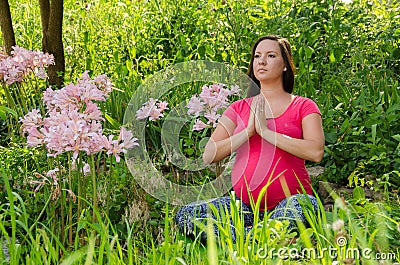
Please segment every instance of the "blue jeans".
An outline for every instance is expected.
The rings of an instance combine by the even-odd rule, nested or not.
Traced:
[[[229,214],[231,210],[231,196],[227,196],[206,201],[195,202],[184,206],[180,208],[175,217],[178,227],[186,234],[191,235],[195,235],[195,225],[194,220],[197,220],[205,224],[208,217],[211,217],[216,220],[218,219],[210,209],[210,203],[217,209],[220,217],[227,210]],[[294,229],[299,221],[308,227],[308,223],[303,209],[304,205],[311,205],[315,214],[318,212],[318,205],[317,200],[314,196],[302,194],[297,194],[290,197],[286,198],[279,202],[275,208],[267,212],[259,211],[259,217],[260,221],[264,219],[264,215],[271,213],[268,219],[289,220],[289,225],[288,229]],[[254,213],[250,206],[242,202],[240,199],[236,198],[241,204],[241,209],[243,216],[244,226],[250,230],[254,223]],[[232,237],[235,243],[236,237],[232,220],[230,220],[232,227]],[[201,239],[206,240],[206,232],[201,232]],[[214,226],[214,231],[217,236],[219,233],[217,226]]]

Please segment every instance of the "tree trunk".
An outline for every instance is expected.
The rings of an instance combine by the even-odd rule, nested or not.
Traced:
[[[39,0],[42,24],[42,31],[43,35],[42,42],[42,47],[43,51],[54,55],[55,65],[51,65],[48,69],[49,83],[54,86],[60,87],[63,85],[64,81],[65,64],[64,51],[62,39],[63,8],[63,0]]]
[[[11,54],[12,48],[12,47],[16,45],[15,37],[13,28],[11,14],[9,5],[8,0],[0,0],[0,25],[4,42],[4,44],[7,54]]]
[[[42,50],[45,52],[49,50],[48,47],[47,40],[48,28],[49,24],[50,8],[50,4],[49,0],[39,0],[40,12],[41,16],[42,32]]]

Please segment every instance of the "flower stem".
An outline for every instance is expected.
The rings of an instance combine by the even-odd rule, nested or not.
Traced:
[[[69,218],[69,226],[68,233],[69,243],[71,246],[73,242],[72,225],[72,200],[69,200],[69,214],[68,212]],[[68,158],[69,172],[68,179],[69,183],[69,187],[72,191],[73,190],[72,185],[72,181],[71,170],[72,172],[71,157],[69,153],[68,154]]]
[[[107,198],[110,198],[110,185],[107,185],[107,192],[106,209],[106,215],[109,216],[110,202],[111,201]],[[113,160],[111,156],[110,158],[109,173],[110,179],[114,178],[113,177]],[[106,167],[105,172],[107,169]]]
[[[53,191],[50,195],[43,208],[36,219],[36,221],[30,226],[29,231],[30,232],[32,232],[33,227],[38,223],[45,211],[50,202],[53,195]]]
[[[96,177],[95,166],[94,155],[92,155],[91,158],[91,170],[92,176],[93,194],[93,211],[92,222],[95,223],[97,218],[96,219],[97,205],[97,188]]]

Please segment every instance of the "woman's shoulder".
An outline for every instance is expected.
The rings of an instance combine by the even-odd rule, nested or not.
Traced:
[[[293,103],[304,105],[309,105],[309,104],[313,105],[317,105],[315,101],[313,99],[306,97],[298,95],[293,95]]]
[[[295,101],[302,102],[313,102],[315,101],[310,98],[298,95],[293,95]]]
[[[251,98],[244,98],[235,101],[229,105],[227,109],[225,110],[224,114],[232,119],[234,119],[232,118],[237,115],[241,116],[246,114],[244,113],[248,113],[249,110],[251,105]]]
[[[232,105],[229,106],[236,108],[242,108],[246,107],[244,108],[250,107],[253,97],[249,97],[251,98],[245,98],[237,100],[230,104]]]
[[[295,95],[292,103],[292,107],[301,110],[308,112],[310,111],[319,113],[320,112],[317,104],[314,100],[310,98],[297,95]]]

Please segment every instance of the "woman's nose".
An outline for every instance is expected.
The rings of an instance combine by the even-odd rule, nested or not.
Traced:
[[[264,57],[260,57],[259,60],[259,64],[261,65],[265,65],[266,63],[266,61]]]

